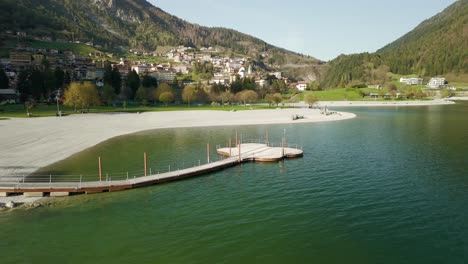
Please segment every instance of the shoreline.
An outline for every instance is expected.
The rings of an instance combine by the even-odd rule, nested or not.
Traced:
[[[41,168],[59,161],[111,138],[118,136],[154,129],[229,126],[282,124],[335,121],[355,118],[356,114],[340,112],[340,115],[322,115],[318,109],[275,109],[273,110],[250,110],[233,112],[223,111],[182,111],[166,112],[124,113],[114,114],[110,113],[88,114],[79,114],[62,117],[45,117],[29,119],[21,118],[11,118],[0,123],[0,147],[2,151],[0,155],[0,181],[3,176],[18,176],[27,175]],[[292,120],[292,115],[303,115],[305,119]]]
[[[375,107],[401,106],[425,106],[448,105],[452,105],[456,103],[451,100],[464,100],[462,99],[455,99],[449,98],[451,99],[445,99],[423,100],[399,101],[318,101],[317,106],[322,107],[327,106],[327,108],[334,107],[364,107],[368,106]],[[289,105],[296,107],[307,107],[308,105],[303,102],[291,104]]]
[[[124,113],[77,114],[64,117],[44,117],[31,119],[23,118],[11,118],[0,122],[0,146],[3,151],[0,155],[0,183],[3,176],[27,175],[39,169],[59,161],[114,137],[155,129],[205,127],[283,124],[326,122],[350,119],[356,117],[354,113],[344,112],[337,112],[340,114],[326,115],[320,114],[320,109],[296,108],[291,109],[251,110],[233,112],[209,110],[202,111],[198,110],[166,112]],[[442,100],[399,102],[391,104],[395,102],[383,102],[351,101],[319,102],[320,106],[334,107],[347,106],[402,106],[445,105],[454,104],[453,101]],[[36,198],[19,196],[0,197],[0,206],[12,201],[19,205],[33,205],[47,199],[40,197]],[[292,115],[303,115],[304,119],[293,120]],[[308,107],[305,103],[295,105],[297,106]]]
[[[350,119],[356,117],[354,113],[337,112],[340,114],[322,115],[318,109],[274,109],[270,110],[250,110],[233,112],[208,110],[203,111],[146,112],[141,114],[129,113],[121,113],[77,114],[64,117],[13,118],[0,122],[0,147],[2,151],[0,155],[0,184],[3,176],[15,176],[28,175],[38,169],[59,161],[114,137],[155,129],[205,127],[256,125],[285,124],[336,121]],[[33,198],[22,196],[0,197],[0,206],[12,201],[18,205],[33,205],[47,199],[42,197]],[[303,115],[304,119],[293,120],[292,115]]]

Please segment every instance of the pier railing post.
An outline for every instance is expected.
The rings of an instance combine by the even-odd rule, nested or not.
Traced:
[[[229,139],[229,155],[231,158],[232,154],[232,141],[230,137]]]
[[[146,178],[147,174],[147,154],[148,153],[144,152],[144,175]]]
[[[207,162],[209,165],[210,161],[210,145],[208,142],[207,147]]]
[[[102,162],[101,157],[98,157],[99,173],[99,181],[102,181]]]
[[[241,143],[240,145],[237,141],[238,149],[238,162],[241,163]]]
[[[285,146],[285,139],[283,135],[282,142],[282,158],[284,158],[285,151],[284,147],[285,148],[284,144]]]

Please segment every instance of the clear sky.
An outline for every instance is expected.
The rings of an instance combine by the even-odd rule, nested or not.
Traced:
[[[341,54],[347,54],[363,52],[373,52],[400,37],[417,26],[421,22],[442,11],[457,0],[299,0],[280,1],[274,0],[198,0],[194,1],[180,0],[148,0],[154,5],[171,14],[190,22],[206,26],[231,28],[259,38],[271,44],[294,51],[305,54],[324,60],[330,60]]]

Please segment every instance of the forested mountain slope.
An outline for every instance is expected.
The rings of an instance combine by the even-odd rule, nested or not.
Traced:
[[[468,74],[468,0],[459,0],[435,16],[423,22],[413,30],[402,37],[372,54],[367,53],[348,55],[342,55],[330,62],[330,68],[322,84],[326,87],[336,87],[358,82],[373,83],[383,83],[388,72],[404,75],[416,75],[427,77],[448,74],[462,78]]]

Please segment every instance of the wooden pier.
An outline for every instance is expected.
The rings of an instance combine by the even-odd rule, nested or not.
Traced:
[[[216,153],[227,158],[214,162],[209,162],[206,164],[189,168],[157,174],[149,175],[122,180],[108,180],[77,182],[41,182],[1,181],[0,184],[0,196],[8,196],[14,194],[23,194],[26,196],[34,196],[38,197],[47,196],[67,196],[73,194],[86,194],[118,191],[154,185],[202,175],[238,165],[245,162],[259,161],[260,162],[275,162],[287,158],[303,157],[303,151],[298,148],[285,147],[283,141],[283,145],[279,147],[272,147],[266,144],[247,143],[225,148],[218,148]],[[209,145],[207,151],[209,152]]]

